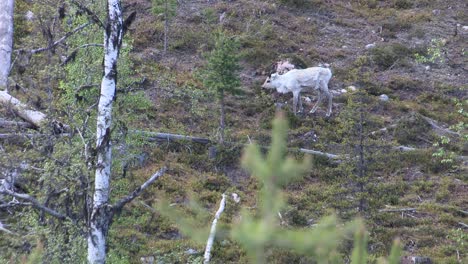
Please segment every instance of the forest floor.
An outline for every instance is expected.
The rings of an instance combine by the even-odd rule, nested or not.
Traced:
[[[163,31],[161,20],[152,15],[150,2],[142,1],[130,1],[129,10],[139,10],[138,18],[131,31],[135,47],[135,56],[144,73],[153,76],[147,87],[158,112],[147,128],[160,131],[215,138],[217,126],[217,103],[209,98],[198,97],[194,91],[205,91],[195,73],[204,65],[204,55],[213,45],[210,34],[221,24],[226,31],[237,36],[241,43],[242,81],[243,95],[229,97],[227,105],[229,141],[243,143],[253,140],[268,146],[270,124],[276,108],[275,102],[285,102],[284,110],[290,111],[292,95],[274,96],[271,92],[262,90],[260,86],[272,71],[276,61],[287,58],[300,67],[329,63],[334,75],[329,88],[335,91],[332,118],[325,118],[325,106],[320,107],[316,114],[288,115],[291,128],[287,142],[290,147],[308,148],[337,154],[346,148],[338,130],[343,128],[342,112],[346,109],[350,94],[341,91],[352,85],[367,92],[373,99],[368,115],[375,130],[386,127],[391,127],[375,139],[386,144],[411,146],[422,150],[411,153],[401,153],[375,171],[370,185],[383,184],[376,192],[381,208],[373,208],[364,214],[371,232],[371,253],[377,255],[385,254],[394,237],[399,236],[404,244],[405,256],[428,256],[436,263],[456,263],[467,257],[467,247],[458,243],[466,240],[466,206],[468,199],[466,143],[460,144],[457,151],[462,157],[456,166],[445,166],[431,154],[436,150],[433,146],[442,134],[427,125],[430,119],[445,130],[461,121],[466,122],[454,100],[467,100],[468,59],[467,54],[468,23],[467,4],[463,1],[294,1],[264,1],[240,0],[236,1],[183,1],[179,3],[176,16],[170,20],[169,49],[165,54],[162,50]],[[244,206],[255,206],[254,195],[257,185],[239,165],[240,149],[235,147],[223,150],[214,161],[208,161],[208,151],[202,149],[181,158],[180,153],[167,155],[165,160],[179,165],[185,172],[178,174],[180,178],[167,180],[166,186],[180,180],[179,187],[201,184],[207,186],[221,185],[212,190],[199,190],[202,201],[214,211],[221,193],[227,188],[233,188],[244,196]],[[309,175],[302,181],[287,188],[288,208],[284,214],[287,225],[305,227],[314,219],[334,210],[345,219],[356,214],[355,210],[339,203],[340,190],[347,182],[334,164],[318,159]],[[408,211],[383,212],[377,209],[416,208]],[[287,257],[274,256],[277,263],[288,263]],[[317,94],[311,94],[312,102],[306,104],[306,113],[315,101]],[[389,95],[389,102],[381,102],[377,99],[383,94]],[[228,257],[219,255],[219,262],[228,261]],[[417,59],[417,53],[429,59]],[[238,255],[231,262],[239,261]]]
[[[368,94],[365,117],[366,140],[376,145],[367,150],[369,175],[366,210],[357,212],[352,162],[337,163],[316,155],[311,170],[303,179],[285,188],[287,204],[282,220],[287,227],[308,228],[320,218],[334,212],[346,222],[360,216],[364,218],[370,234],[369,252],[375,258],[388,255],[393,239],[399,236],[404,246],[404,256],[429,257],[433,263],[461,263],[468,260],[467,212],[468,208],[468,149],[465,128],[457,130],[454,126],[462,122],[467,123],[468,75],[468,3],[463,0],[401,0],[387,1],[291,0],[177,1],[177,10],[169,22],[168,50],[163,52],[164,26],[163,16],[153,14],[150,0],[124,0],[125,16],[137,10],[137,16],[128,33],[133,49],[130,54],[136,78],[142,79],[145,94],[153,104],[147,119],[133,122],[132,129],[179,134],[208,138],[216,143],[218,130],[218,105],[197,76],[206,61],[206,55],[213,47],[213,34],[219,27],[238,38],[240,45],[242,95],[228,95],[226,105],[227,140],[235,145],[217,146],[216,156],[210,155],[210,146],[191,142],[169,142],[141,146],[144,157],[115,188],[115,196],[131,190],[164,164],[169,166],[168,172],[138,200],[131,203],[114,222],[110,231],[111,262],[119,259],[138,264],[140,259],[153,256],[164,264],[183,259],[187,263],[202,254],[204,246],[192,242],[181,234],[174,224],[152,208],[162,197],[168,197],[172,203],[185,205],[193,196],[214,215],[222,194],[227,191],[238,193],[242,200],[240,207],[254,208],[260,183],[239,166],[244,144],[254,142],[267,147],[270,143],[271,122],[278,107],[286,112],[289,123],[288,144],[294,157],[301,159],[305,154],[293,150],[303,148],[341,155],[353,153],[356,140],[349,132],[354,126],[350,125],[353,95],[350,85]],[[313,99],[305,104],[305,114],[293,115],[291,110],[292,94],[277,95],[260,87],[280,59],[288,59],[299,68],[316,66],[320,63],[329,63],[333,74],[329,87],[334,92],[332,116],[327,119],[325,103],[313,114],[307,114],[317,98],[316,92],[302,95]],[[232,240],[215,244],[213,263],[245,263],[245,253]],[[300,255],[270,251],[269,263],[307,263]],[[455,153],[446,164],[432,154],[438,150],[433,145],[441,141],[441,135],[450,138],[450,143],[443,145],[446,151]],[[234,222],[239,215],[238,211],[231,209],[220,221]],[[418,149],[410,152],[390,151],[391,147],[402,145]],[[378,99],[384,94],[390,98],[387,102]],[[194,248],[198,253],[194,255],[185,252]],[[2,109],[1,115],[8,115],[7,109]]]

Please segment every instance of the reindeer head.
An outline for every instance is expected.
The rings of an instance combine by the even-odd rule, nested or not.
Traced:
[[[272,82],[277,79],[278,75],[278,73],[274,73],[269,77],[268,77],[262,86],[262,88],[269,89],[273,89],[277,87],[273,85]]]

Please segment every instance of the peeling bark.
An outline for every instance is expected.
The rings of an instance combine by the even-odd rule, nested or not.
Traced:
[[[106,240],[108,231],[113,215],[113,210],[111,205],[109,205],[111,166],[112,161],[111,148],[111,142],[110,138],[112,117],[112,105],[115,99],[117,76],[117,62],[120,48],[123,36],[123,21],[120,0],[107,0],[107,22],[105,27],[104,44],[104,73],[101,84],[101,93],[98,106],[96,151],[97,153],[97,160],[93,201],[93,206],[89,225],[88,242],[88,263],[105,263],[106,257]]]

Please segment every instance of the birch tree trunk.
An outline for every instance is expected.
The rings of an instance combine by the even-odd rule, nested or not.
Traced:
[[[11,57],[13,42],[13,22],[14,4],[14,0],[1,0],[0,3],[0,90],[7,90],[8,84],[8,78],[10,70],[11,64]]]
[[[11,96],[7,91],[8,85],[8,79],[11,67],[11,57],[13,46],[13,26],[14,22],[13,18],[14,12],[14,0],[0,0],[0,104],[12,107],[12,108],[20,117],[37,127],[41,125],[45,119],[46,115],[40,112],[28,109],[28,107],[17,99]]]
[[[107,20],[104,38],[104,73],[101,85],[101,93],[98,107],[97,126],[97,139],[96,146],[97,160],[95,176],[95,186],[93,200],[93,206],[89,225],[88,242],[88,263],[105,263],[106,257],[106,241],[108,230],[113,214],[112,206],[109,204],[110,184],[111,162],[112,164],[111,151],[110,130],[112,118],[112,105],[115,98],[117,75],[117,62],[123,35],[123,24],[120,0],[107,0]]]

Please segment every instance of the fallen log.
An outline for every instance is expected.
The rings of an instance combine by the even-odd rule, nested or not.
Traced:
[[[417,210],[416,208],[392,208],[394,209],[390,208],[392,209],[381,209],[377,211],[380,212],[402,212],[413,211],[413,212]]]
[[[161,133],[156,132],[152,132],[137,130],[132,130],[133,133],[145,135],[149,141],[157,141],[161,142],[178,141],[180,140],[185,141],[190,141],[202,144],[210,144],[212,140],[205,138],[195,137],[177,134]]]
[[[0,119],[0,128],[23,128],[21,129],[28,128],[33,128],[35,127],[31,124],[27,122],[13,121],[9,121],[2,119]]]
[[[31,124],[36,127],[40,127],[44,123],[46,119],[46,115],[42,112],[28,109],[27,105],[24,104],[14,97],[9,94],[5,91],[0,91],[0,104],[11,107],[14,111],[19,116],[23,119]]]
[[[210,144],[214,142],[207,138],[196,137],[177,134],[164,133],[152,132],[137,130],[132,130],[131,132],[142,135],[147,136],[149,141],[167,142],[174,141],[190,141],[202,144]],[[324,156],[331,159],[340,159],[340,155],[329,153],[319,151],[315,150],[300,148],[288,148],[289,151],[293,151],[305,153],[315,155]],[[230,145],[240,145],[242,146],[247,144],[232,142],[225,142],[225,144]],[[265,146],[259,146],[262,148],[270,148]]]

